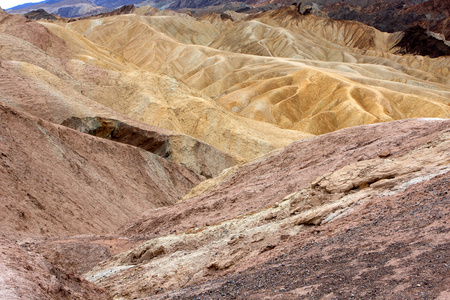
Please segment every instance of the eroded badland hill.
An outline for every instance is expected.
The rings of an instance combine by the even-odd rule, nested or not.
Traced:
[[[301,12],[294,4],[262,12],[203,13],[199,16],[144,6],[130,7],[92,17],[68,20],[41,11],[24,16],[0,12],[0,299],[409,299],[448,299],[450,295],[450,183],[450,56],[420,56],[421,44],[401,32],[388,33],[355,21],[331,19]],[[405,3],[410,11],[420,12],[428,7],[426,3]],[[446,51],[443,41],[435,42]],[[412,31],[415,40],[423,37]]]

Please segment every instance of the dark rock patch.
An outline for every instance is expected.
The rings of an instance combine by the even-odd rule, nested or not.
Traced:
[[[43,9],[37,9],[39,10],[32,11],[25,14],[24,15],[27,19],[38,20],[44,19],[45,20],[57,20],[57,18],[55,15],[51,14],[50,14]]]
[[[426,30],[419,26],[414,26],[404,31],[404,37],[394,46],[400,48],[396,53],[405,54],[414,54],[432,57],[433,58],[437,57],[450,55],[450,47],[446,45],[443,41],[437,39],[427,34]]]
[[[66,126],[84,133],[126,144],[138,147],[163,157],[170,157],[170,151],[168,143],[168,136],[161,135],[156,132],[153,132],[141,129],[116,120],[97,117],[89,117],[83,118],[73,117],[63,121],[62,125]]]

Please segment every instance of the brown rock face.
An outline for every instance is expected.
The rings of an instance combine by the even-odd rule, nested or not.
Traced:
[[[277,299],[377,298],[445,298],[448,281],[448,183],[450,171],[450,57],[433,58],[395,52],[402,33],[387,33],[354,21],[332,20],[301,12],[293,5],[257,14],[230,12],[206,15],[198,20],[191,15],[143,7],[120,10],[118,15],[39,23],[0,12],[0,227],[3,238],[0,242],[0,298],[74,299],[121,298],[264,298]],[[388,9],[390,5],[364,0],[366,14],[377,14]],[[397,10],[411,8],[416,0],[391,1]],[[84,0],[77,8],[93,8]],[[277,5],[278,0],[267,0],[265,5]],[[73,274],[97,284],[97,288]]]
[[[133,12],[135,8],[135,6],[133,5],[125,5],[111,12],[98,15],[98,16],[103,17],[113,16],[116,15],[129,14]]]
[[[54,14],[50,14],[46,12],[46,11],[42,9],[37,9],[39,10],[29,12],[23,15],[28,19],[37,20],[45,19],[43,20],[57,20],[58,18]]]
[[[203,178],[180,165],[138,148],[86,135],[73,130],[21,114],[1,104],[0,111],[1,142],[0,147],[1,225],[5,236],[50,236],[72,234],[100,234],[112,231],[147,209],[173,204],[186,194],[189,190],[200,182]]]
[[[0,33],[7,34],[27,41],[44,51],[57,57],[68,57],[69,52],[63,40],[51,33],[50,33],[48,29],[40,24],[27,19],[21,16],[4,13],[0,15]]]
[[[404,54],[411,53],[409,54],[427,55],[431,57],[450,56],[450,47],[446,45],[443,41],[437,39],[427,34],[425,29],[419,26],[414,26],[406,30],[402,39],[394,46],[400,48],[397,52]]]
[[[172,292],[145,298],[150,299],[219,299],[227,298],[232,299],[304,299],[359,298],[376,297],[395,299],[407,298],[418,299],[448,299],[448,262],[450,250],[448,239],[449,226],[448,221],[450,198],[448,190],[450,183],[450,172],[430,180],[409,188],[404,192],[395,196],[382,197],[368,201],[343,218],[318,227],[309,227],[299,234],[269,250],[236,271],[225,276],[221,273],[208,278],[208,282]]]
[[[450,6],[449,1],[432,0],[424,1],[387,1],[385,0],[367,4],[355,2],[339,2],[323,7],[323,10],[327,12],[329,17],[334,19],[353,20],[361,22],[373,26],[382,31],[388,32],[403,31],[418,25],[442,36],[448,41],[450,38],[450,29],[449,25],[450,11]]]
[[[132,145],[166,158],[170,156],[168,141],[168,137],[160,134],[157,132],[146,131],[140,128],[134,127],[117,120],[101,118],[102,117],[92,117],[82,118],[73,117],[66,120],[61,124],[84,133],[126,144]]]

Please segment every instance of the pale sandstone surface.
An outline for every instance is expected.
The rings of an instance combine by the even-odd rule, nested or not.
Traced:
[[[332,21],[313,16],[298,16],[288,7],[279,11],[265,13],[237,21],[220,21],[198,20],[185,15],[157,15],[147,16],[143,13],[82,20],[65,24],[57,24],[28,22],[31,29],[41,34],[46,33],[51,47],[40,45],[30,37],[19,34],[23,21],[18,18],[7,28],[16,36],[6,35],[3,41],[2,55],[20,79],[9,79],[4,75],[4,81],[23,81],[32,88],[20,88],[21,100],[10,98],[11,88],[2,91],[9,104],[59,124],[69,117],[101,116],[121,120],[125,117],[192,136],[240,160],[246,161],[278,148],[282,148],[295,140],[351,126],[424,116],[445,118],[449,116],[448,58],[430,58],[395,55],[389,50],[397,39],[395,35],[383,33],[358,23]],[[258,47],[269,50],[271,55],[260,51]],[[30,53],[24,57],[19,56],[20,52]],[[245,48],[235,48],[238,44]],[[12,51],[19,47],[22,51]]]
[[[258,255],[239,263],[228,270],[213,270],[201,284],[188,285],[182,289],[145,297],[144,299],[324,299],[342,298],[427,299],[447,299],[449,294],[448,260],[450,247],[448,238],[449,226],[450,201],[448,189],[450,182],[450,172],[417,182],[403,192],[393,195],[373,197],[356,206],[343,217],[328,223],[304,228],[299,234],[277,242],[272,242]]]
[[[135,65],[107,49],[84,38],[72,30],[53,24],[46,24],[55,34],[51,33],[51,38],[61,42],[66,49],[70,49],[65,59],[60,59],[49,54],[40,48],[19,37],[4,35],[1,56],[5,70],[1,78],[2,83],[1,90],[3,101],[19,109],[57,123],[71,117],[99,116],[123,120],[127,123],[132,119],[192,136],[217,148],[239,160],[247,160],[288,144],[295,140],[312,135],[303,132],[283,130],[273,125],[249,120],[230,113],[202,94],[188,87],[173,77],[141,70]],[[41,30],[42,25],[31,21],[33,30]],[[188,138],[185,144],[194,142]],[[28,55],[22,56],[22,51]]]
[[[53,266],[40,255],[36,253],[30,252],[22,248],[13,241],[0,237],[0,298],[9,300],[16,299],[81,299],[112,299],[106,291],[83,279]]]
[[[209,177],[218,174],[224,169],[236,164],[236,160],[225,153],[203,142],[191,137],[134,120],[97,103],[83,96],[69,85],[41,69],[37,69],[31,65],[15,62],[3,62],[0,71],[0,77],[2,101],[18,110],[26,112],[56,123],[61,123],[72,117],[101,116],[105,118],[117,119],[131,127],[138,128],[146,132],[151,132],[168,141],[167,145],[170,149],[170,159],[176,162],[181,163],[199,174],[203,172]],[[24,76],[23,68],[32,72]],[[211,153],[211,158],[204,159],[206,153]],[[40,81],[41,77],[44,82]]]
[[[292,129],[315,134],[321,134],[351,126],[425,116],[445,118],[449,116],[449,102],[450,96],[448,72],[450,61],[447,57],[432,59],[423,57],[394,55],[395,49],[391,49],[399,39],[400,35],[384,33],[360,23],[331,20],[310,15],[301,17],[290,6],[279,10],[256,15],[235,22],[206,18],[200,20],[188,17],[166,16],[150,17],[137,14],[99,20],[85,20],[68,24],[70,28],[79,32],[88,39],[115,51],[128,60],[145,69],[171,75],[195,89],[209,96],[226,109],[250,119],[271,123],[285,129]],[[125,111],[126,115],[135,114],[132,108],[120,108],[115,105],[114,110]],[[145,112],[133,116],[149,120],[153,119]],[[197,131],[190,134],[203,139]],[[176,126],[176,124],[164,124],[160,126]],[[135,106],[143,100],[136,99]],[[103,102],[108,106],[114,105],[109,102]],[[127,29],[122,31],[117,24]],[[130,40],[130,33],[136,38]]]
[[[113,59],[105,56],[105,51],[100,48],[96,50],[88,41],[84,43],[72,44],[71,40],[64,41],[52,34],[44,27],[37,23],[28,21],[22,17],[12,16],[4,19],[2,25],[8,34],[3,34],[0,43],[2,47],[0,54],[1,61],[0,74],[0,95],[3,102],[21,111],[27,112],[55,123],[60,123],[71,117],[91,117],[98,116],[116,119],[131,126],[141,128],[146,131],[151,131],[170,139],[171,159],[176,162],[184,164],[199,174],[203,171],[206,176],[215,176],[224,169],[236,163],[235,159],[217,149],[194,138],[140,122],[112,110],[85,96],[86,91],[96,90],[94,97],[110,97],[112,93],[114,101],[119,101],[123,95],[117,91],[122,87],[116,85],[115,78],[120,77],[120,73],[104,70],[99,67],[78,60],[88,55],[96,64],[113,66],[114,55],[108,53]],[[121,59],[116,64],[117,70],[126,71],[135,68]],[[44,46],[35,43],[34,38],[42,36],[48,40]],[[56,55],[67,56],[74,55],[77,59],[61,59]],[[209,160],[204,160],[205,153],[214,153]],[[21,26],[27,26],[27,35],[23,35]]]
[[[67,23],[37,23],[0,12],[0,175],[2,235],[21,241],[18,257],[8,256],[3,260],[12,264],[39,251],[44,257],[35,258],[59,268],[70,277],[72,272],[85,277],[108,290],[109,296],[118,298],[147,297],[172,290],[198,288],[192,295],[186,289],[161,296],[213,298],[218,297],[249,298],[248,291],[256,298],[321,298],[336,295],[370,297],[378,281],[384,296],[388,285],[395,286],[394,295],[444,296],[448,269],[440,263],[445,261],[448,211],[449,133],[449,57],[435,58],[394,54],[399,34],[386,34],[356,22],[331,21],[313,16],[299,16],[290,7],[257,15],[223,18],[213,14],[198,20],[186,15],[141,8],[135,14],[83,20]],[[49,269],[34,267],[4,279],[13,286],[48,287]],[[424,259],[419,263],[405,251],[377,275],[366,263],[406,248]],[[349,272],[342,286],[313,266],[338,266],[338,271],[354,267],[358,274]],[[276,276],[278,266],[264,264],[276,254],[293,254],[284,260],[289,267]],[[314,242],[322,227],[331,234],[318,247],[303,248],[303,241]],[[301,274],[298,270],[299,247],[311,254]],[[352,230],[362,223],[367,237],[374,237],[365,244]],[[59,125],[73,117],[81,122],[72,128],[98,137],[93,137]],[[96,293],[79,281],[72,288],[83,293]],[[336,238],[343,242],[331,246],[323,260],[320,251]],[[352,240],[359,253],[341,249]],[[411,119],[386,123],[379,123],[414,117],[437,117],[443,119]],[[427,270],[425,277],[416,272],[406,264]],[[1,290],[7,297],[16,297],[13,290]],[[384,203],[394,208],[395,215],[382,207]],[[221,171],[239,161],[248,163]],[[14,242],[4,241],[10,249],[17,248]],[[292,278],[299,276],[315,280],[299,281]],[[4,263],[1,273],[12,274]],[[428,294],[418,288],[429,284]],[[433,241],[434,250],[423,251]],[[215,177],[200,184],[204,176]],[[389,231],[389,222],[399,231]],[[423,261],[441,255],[429,264]]]

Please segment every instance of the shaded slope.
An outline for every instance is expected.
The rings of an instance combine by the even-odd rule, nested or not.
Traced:
[[[123,229],[121,233],[128,235],[160,236],[172,232],[181,232],[193,227],[202,227],[206,224],[215,224],[227,219],[248,213],[281,200],[286,196],[305,187],[313,180],[319,176],[358,161],[376,158],[382,152],[386,150],[391,155],[398,156],[428,142],[432,141],[444,132],[448,131],[450,122],[446,120],[417,120],[413,119],[393,122],[348,128],[306,140],[296,142],[285,148],[255,160],[240,167],[236,167],[216,178],[206,181],[191,191],[185,198],[189,200],[163,210],[150,211]],[[221,209],[226,209],[227,215],[216,213]],[[194,223],[190,219],[190,215],[199,220]]]
[[[349,128],[316,137],[311,136],[350,126],[420,116],[448,118],[449,112],[449,59],[393,54],[397,49],[389,50],[401,35],[386,34],[354,22],[329,21],[312,16],[297,16],[290,7],[245,19],[208,16],[201,21],[182,15],[163,16],[148,8],[136,10],[136,14],[84,20],[63,24],[25,22],[19,17],[3,19],[0,38],[0,96],[1,105],[0,172],[3,229],[9,237],[29,240],[22,247],[43,253],[56,266],[81,274],[105,288],[114,296],[128,298],[149,296],[198,284],[230,274],[245,287],[256,292],[259,278],[269,297],[295,297],[312,291],[322,298],[335,281],[328,279],[312,282],[320,286],[299,290],[306,282],[294,280],[278,289],[280,282],[298,274],[291,265],[271,286],[269,277],[254,273],[235,274],[252,266],[262,273],[265,267],[260,267],[275,251],[291,251],[294,261],[301,255],[294,252],[303,238],[312,240],[310,226],[332,226],[371,201],[387,201],[407,188],[449,172],[449,119],[414,119]],[[216,177],[198,184],[204,178],[193,173],[215,176],[228,166],[225,152],[245,161],[260,156],[247,164],[234,167]],[[201,287],[239,297],[226,283],[214,281],[219,285]],[[349,256],[358,267],[365,268],[360,253],[350,252]],[[47,121],[64,124],[99,137],[90,136]],[[310,261],[326,268],[330,267],[312,254]],[[445,205],[445,198],[436,198],[435,205]],[[184,133],[180,134],[152,126],[156,125]],[[343,296],[352,287],[345,281]],[[371,279],[383,286],[384,282],[374,275]],[[189,296],[185,289],[172,295]],[[269,152],[305,137],[281,150]],[[413,218],[408,220],[411,229],[416,226]],[[400,286],[399,292],[410,291],[409,287]],[[435,296],[440,290],[433,288],[429,295]],[[167,161],[165,156],[188,167]],[[409,277],[402,284],[416,283]],[[153,151],[160,156],[148,153],[138,147]],[[432,219],[422,211],[419,217]],[[432,285],[442,284],[441,276]],[[201,289],[195,292],[206,298]],[[294,263],[287,258],[284,265]]]
[[[7,47],[2,47],[1,58],[12,61],[4,63],[6,73],[1,91],[8,104],[53,122],[60,123],[70,117],[98,116],[122,120],[124,114],[136,120],[193,136],[223,151],[240,160],[247,160],[277,148],[284,146],[297,139],[311,135],[299,132],[282,130],[272,125],[251,121],[229,113],[203,95],[189,88],[172,77],[140,70],[136,65],[128,62],[113,52],[88,40],[71,30],[55,24],[45,24],[53,32],[51,36],[64,41],[64,49],[70,49],[69,60],[60,60],[42,50],[29,44],[26,40],[8,35],[3,40]],[[39,24],[30,21],[38,28],[43,27]],[[26,57],[19,54],[26,51]],[[14,24],[10,24],[9,28],[14,28]]]
[[[382,31],[387,32],[404,31],[411,27],[419,25],[424,28],[431,31],[448,41],[450,37],[450,28],[449,24],[450,16],[450,6],[449,1],[431,0],[425,1],[378,1],[374,3],[348,2],[339,2],[322,7],[323,11],[328,13],[329,17],[334,19],[349,20],[355,20],[377,28]]]
[[[29,13],[24,14],[24,17],[28,18],[26,19],[39,20],[43,19],[46,20],[57,20],[58,18],[56,15],[47,13],[44,9],[38,9],[38,10],[27,12]]]
[[[53,34],[45,27],[35,22],[31,22],[27,19],[21,16],[11,15],[4,12],[0,12],[0,33],[10,35],[28,42],[51,55],[57,57],[66,57],[70,55],[70,51],[66,46],[64,41]],[[2,54],[4,53],[6,49],[2,49]],[[17,53],[18,56],[21,53]]]
[[[407,29],[404,33],[402,40],[398,42],[395,46],[400,48],[399,52],[403,54],[410,53],[410,54],[427,55],[431,57],[450,56],[450,47],[446,45],[441,41],[427,34],[425,29],[419,26],[415,26]]]
[[[153,128],[142,124],[138,127],[127,124],[117,120],[94,117],[79,118],[73,117],[64,121],[62,125],[99,137],[138,147],[167,159],[180,163],[188,169],[207,178],[218,176],[225,169],[234,166],[239,162],[234,158],[211,146],[189,137],[165,132],[158,128]]]
[[[181,166],[138,148],[97,138],[18,113],[1,104],[1,150],[0,181],[2,193],[1,206],[3,235],[12,236],[49,236],[73,234],[99,234],[113,231],[143,210],[173,204],[203,179]]]
[[[7,11],[16,14],[23,14],[34,10],[43,9],[49,13],[53,13],[66,18],[77,17],[87,15],[97,14],[101,12],[105,11],[105,7],[99,6],[95,4],[91,1],[83,0],[63,0],[59,1],[45,1],[34,4],[28,5],[26,7],[20,6],[16,8],[13,8]]]
[[[303,15],[298,12],[296,6],[287,6],[277,10],[273,10],[259,14],[251,15],[245,19],[250,20],[257,20],[266,24],[290,29],[305,30],[313,31],[316,35],[308,38],[321,38],[333,43],[353,48],[379,50],[384,51],[388,51],[389,44],[396,40],[396,36],[387,34],[379,31],[374,28],[358,22],[354,22],[338,21],[330,19],[317,17],[313,15]],[[336,36],[336,31],[340,33]]]
[[[125,72],[137,69],[137,67],[127,62],[113,53],[88,41],[70,30],[65,30],[58,26],[53,26],[64,40],[48,31],[44,26],[34,22],[26,23],[26,19],[14,15],[3,22],[8,33],[1,38],[2,49],[0,55],[3,60],[0,70],[0,91],[3,101],[19,110],[24,111],[56,123],[60,123],[71,117],[97,116],[116,119],[132,126],[158,132],[171,138],[171,159],[208,176],[217,175],[222,169],[230,166],[234,159],[229,160],[226,155],[208,145],[188,136],[156,128],[133,120],[98,103],[105,99],[119,105],[119,112],[126,104],[121,100],[135,97],[139,100],[156,98],[154,104],[164,99],[171,90],[173,82],[170,78],[144,72],[134,74]],[[161,111],[165,110],[171,115],[166,118],[154,114],[152,103],[147,103],[148,114],[152,116],[151,122],[186,133],[190,126],[180,126],[177,115],[162,106]],[[61,48],[45,52],[48,48],[37,47],[30,43],[43,30],[50,45],[61,45]],[[181,97],[179,105],[184,105],[186,97],[190,98],[193,92],[184,87],[170,97]],[[224,119],[231,118],[212,102],[210,107],[219,111]],[[304,136],[293,132],[284,144]],[[258,149],[251,156],[267,151],[267,141]],[[73,58],[62,60],[52,55],[53,51]],[[206,162],[199,158],[206,153],[217,153]],[[20,30],[22,24],[29,24],[26,36]],[[135,110],[142,109],[142,105],[133,108],[134,102],[128,105]],[[130,88],[134,88],[142,92],[130,93]],[[148,78],[141,84],[139,78]],[[149,82],[152,89],[144,87]],[[155,86],[155,82],[160,82],[161,87]],[[197,104],[199,113],[204,113]],[[8,23],[8,19],[13,19],[14,23]],[[249,135],[242,140],[253,138]],[[16,32],[17,37],[9,35]],[[227,147],[222,147],[225,151],[229,152]],[[166,83],[166,92],[162,87]],[[206,102],[200,98],[198,102]],[[268,146],[270,150],[274,146]]]

